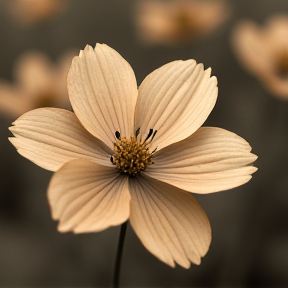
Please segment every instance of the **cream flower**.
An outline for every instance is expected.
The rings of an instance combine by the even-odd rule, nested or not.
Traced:
[[[146,77],[138,89],[133,70],[127,62],[113,49],[105,45],[96,44],[95,50],[89,45],[73,60],[68,76],[68,87],[71,104],[75,113],[55,108],[41,108],[28,112],[15,121],[10,129],[14,135],[10,140],[20,154],[47,170],[56,171],[49,185],[48,196],[54,219],[59,220],[59,232],[73,231],[79,233],[100,231],[114,225],[118,225],[129,219],[132,227],[146,248],[159,259],[171,266],[175,266],[175,262],[187,269],[191,263],[199,264],[209,247],[211,239],[211,231],[209,222],[203,210],[189,192],[205,194],[232,188],[244,184],[257,169],[250,165],[257,157],[250,153],[251,148],[247,142],[235,134],[220,128],[205,127],[200,128],[214,106],[217,96],[217,81],[215,77],[210,77],[211,68],[204,71],[202,64],[198,64],[193,60],[171,62],[156,70]]]
[[[52,64],[48,58],[44,54],[37,52],[29,52],[21,57],[16,64],[15,71],[16,84],[12,85],[3,80],[0,81],[0,114],[15,118],[28,111],[38,107],[53,106],[64,108],[70,108],[67,91],[67,83],[66,79],[70,64],[73,57],[71,51],[61,57],[57,65]]]
[[[240,63],[249,71],[257,77],[270,92],[284,99],[288,99],[288,16],[278,15],[270,18],[265,27],[260,27],[248,20],[242,22],[237,25],[233,34],[233,45],[236,53],[240,60]]]
[[[229,10],[225,1],[221,0],[171,0],[167,1],[151,0],[141,0],[136,3],[135,20],[139,37],[144,42],[156,44],[176,44],[189,41],[194,39],[213,30],[222,24],[229,17]]]
[[[67,4],[67,0],[9,0],[8,7],[15,18],[22,23],[30,25],[30,24],[34,24],[43,20],[45,20],[63,11]]]

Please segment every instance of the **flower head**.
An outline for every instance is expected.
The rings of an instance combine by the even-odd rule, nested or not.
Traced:
[[[245,183],[257,169],[250,165],[257,157],[250,153],[251,148],[247,142],[235,134],[220,128],[207,127],[200,128],[214,106],[217,96],[217,79],[209,76],[211,69],[204,70],[202,64],[198,64],[193,60],[171,62],[156,70],[146,77],[138,89],[133,70],[127,62],[113,49],[105,45],[96,44],[95,50],[89,45],[73,60],[68,76],[68,90],[74,113],[62,109],[50,108],[41,108],[28,112],[15,121],[10,129],[14,135],[10,140],[21,154],[43,168],[56,172],[49,185],[48,196],[54,219],[59,220],[59,230],[63,232],[70,231],[77,233],[101,231],[111,226],[119,225],[129,219],[134,230],[146,248],[158,258],[169,265],[174,266],[175,262],[187,269],[191,263],[199,264],[209,247],[211,240],[211,228],[205,213],[190,192],[201,193],[210,193],[232,188]]]
[[[248,20],[240,22],[237,26],[233,34],[233,45],[236,53],[240,60],[242,65],[249,71],[257,77],[270,92],[279,97],[284,99],[288,99],[288,16],[280,15],[271,18],[264,27],[260,27]]]
[[[176,44],[190,41],[215,29],[227,19],[229,14],[227,3],[222,0],[170,0],[168,1],[150,0],[137,1],[135,17],[136,16],[135,20],[139,36],[144,42],[157,44]]]
[[[3,80],[0,81],[0,114],[10,117],[17,117],[26,112],[35,108],[42,107],[50,107],[54,106],[64,108],[69,108],[69,100],[67,92],[66,81],[68,70],[74,55],[70,52],[67,53],[61,57],[57,65],[52,64],[48,58],[44,54],[37,52],[29,52],[21,57],[16,64],[15,69],[15,74],[16,82],[14,85],[10,84]]]
[[[47,19],[59,13],[64,10],[67,4],[67,0],[37,0],[9,0],[8,7],[10,9],[11,13],[17,20],[23,24],[31,25],[36,23]]]

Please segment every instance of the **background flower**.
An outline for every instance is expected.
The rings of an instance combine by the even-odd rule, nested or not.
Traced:
[[[161,1],[141,0],[136,2],[135,17],[136,31],[140,39],[144,42],[158,44],[176,44],[190,41],[214,30],[228,19],[229,11],[226,1],[220,0],[175,0]]]
[[[37,107],[48,107],[53,106],[57,107],[70,108],[66,85],[66,80],[69,66],[73,57],[71,52],[67,53],[59,60],[58,64],[52,64],[48,58],[43,54],[39,52],[29,52],[21,57],[16,64],[14,73],[16,82],[14,85],[0,80],[0,113],[11,118],[19,117],[22,114]]]
[[[67,4],[67,0],[27,0],[10,0],[7,4],[11,14],[15,17],[15,19],[23,24],[30,25],[48,19],[57,14],[61,12],[65,9]]]
[[[282,15],[278,15],[270,18],[267,22],[265,26],[261,27],[251,21],[243,21],[237,25],[233,34],[233,46],[241,64],[249,71],[255,75],[271,93],[283,99],[288,99],[288,16]]]

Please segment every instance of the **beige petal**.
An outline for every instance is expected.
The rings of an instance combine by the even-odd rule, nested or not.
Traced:
[[[53,218],[60,221],[58,228],[61,232],[73,231],[76,233],[93,232],[100,231],[109,227],[121,224],[127,220],[129,216],[130,195],[128,188],[128,178],[122,175],[113,167],[106,167],[84,160],[74,160],[67,163],[59,170],[53,176],[48,189],[48,196]]]
[[[26,113],[15,121],[10,129],[16,138],[8,138],[17,149],[19,153],[41,167],[52,171],[56,171],[65,163],[74,159],[86,159],[103,165],[110,166],[110,156],[112,152],[105,144],[87,132],[72,112],[61,109],[53,108],[39,108]]]
[[[288,19],[287,15],[281,14],[277,15],[275,15],[269,18],[267,22],[266,27],[267,39],[269,36],[269,39],[278,51],[276,52],[282,52],[287,51],[288,47]]]
[[[54,80],[54,72],[52,64],[45,54],[33,51],[25,54],[20,58],[15,67],[15,75],[18,82],[23,92],[29,96],[31,100],[38,102],[41,95],[49,93],[53,90]]]
[[[213,0],[203,1],[183,1],[183,9],[187,5],[186,13],[191,15],[191,25],[194,25],[196,32],[201,33],[207,33],[215,29],[225,21],[226,21],[230,14],[230,9],[227,1],[223,0]]]
[[[274,49],[275,51],[274,45],[267,36],[264,31],[252,22],[243,20],[238,24],[234,30],[233,34],[232,41],[233,46],[236,53],[240,59],[240,64],[244,66],[247,69],[259,75],[270,73],[273,68],[274,58],[273,60]]]
[[[155,153],[154,159],[154,163],[145,170],[145,174],[156,179],[160,180],[190,192],[201,193],[205,193],[216,192],[236,187],[245,183],[251,179],[251,175],[258,169],[249,165],[257,159],[257,156],[251,153],[251,148],[247,142],[236,134],[220,128],[212,127],[202,127],[191,136],[184,140]]]
[[[175,266],[175,262],[188,269],[191,263],[200,264],[201,258],[207,253],[211,240],[211,230],[209,222],[205,213],[192,195],[175,187],[143,175],[138,177],[132,178],[129,182],[129,187],[131,195],[131,206],[130,219],[132,227],[146,248],[160,260],[173,267]]]
[[[22,114],[32,109],[33,109],[33,104],[34,104],[22,91],[15,87],[7,83],[1,81],[0,86],[0,115],[4,115],[14,119],[18,117]]]
[[[151,129],[158,131],[151,145],[152,150],[157,147],[158,151],[164,147],[184,139],[188,137],[200,127],[209,115],[215,104],[218,92],[217,85],[217,80],[214,76],[210,78],[211,69],[204,70],[202,64],[198,64],[193,60],[175,61],[167,64],[156,70],[146,77],[140,86],[139,91],[139,95],[136,106],[135,117],[135,129],[140,128],[140,135],[143,140]]]
[[[119,131],[121,135],[131,137],[134,133],[133,128],[134,114],[134,110],[137,97],[137,85],[134,73],[130,65],[114,50],[106,45],[97,44],[95,49],[87,45],[84,51],[80,52],[79,57],[74,57],[68,76],[68,91],[71,103],[75,113],[85,128],[92,134],[111,147],[115,141],[115,132]]]
[[[28,25],[28,26],[49,18],[65,9],[67,4],[67,0],[40,0],[42,1],[36,0],[12,0],[8,2],[8,7],[11,13],[15,18],[18,21],[23,25]]]
[[[273,71],[270,72],[272,73],[264,75],[261,77],[260,78],[266,86],[268,90],[272,93],[285,100],[287,100],[288,98],[288,82],[286,78],[284,77],[279,77],[279,75]]]

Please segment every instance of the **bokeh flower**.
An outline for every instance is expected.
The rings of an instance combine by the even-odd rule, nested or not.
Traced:
[[[204,194],[229,189],[246,183],[257,169],[250,164],[258,158],[250,152],[251,148],[245,140],[233,133],[223,129],[214,127],[200,127],[213,109],[217,96],[217,81],[215,77],[210,77],[211,69],[204,70],[203,65],[192,60],[171,62],[159,68],[147,76],[138,89],[134,73],[130,65],[114,50],[108,46],[97,44],[95,49],[88,45],[73,61],[68,76],[68,91],[74,113],[63,109],[51,108],[40,108],[26,113],[16,120],[10,129],[14,135],[10,140],[20,154],[47,170],[55,171],[47,191],[53,218],[59,221],[58,229],[62,232],[71,231],[78,233],[101,231],[111,226],[119,225],[129,219],[132,227],[146,248],[159,259],[171,266],[175,266],[175,262],[187,269],[191,263],[199,264],[209,247],[211,240],[211,228],[205,213],[190,192]]]
[[[242,20],[236,27],[233,33],[233,46],[236,54],[239,58],[240,64],[250,72],[256,76],[271,93],[283,99],[288,99],[288,16],[282,15],[275,15],[268,20],[265,26],[261,27],[249,20]]]
[[[11,84],[4,80],[0,80],[0,115],[11,118],[19,117],[22,114],[37,107],[51,107],[70,108],[69,98],[67,91],[67,83],[66,79],[71,62],[74,55],[72,52],[68,52],[60,58],[57,64],[53,64],[46,56],[45,54],[38,52],[28,52],[20,58],[16,64],[14,72],[15,76],[15,84]]]
[[[224,0],[170,0],[166,1],[156,0],[141,0],[136,2],[135,13],[135,19],[136,31],[140,39],[144,42],[154,44],[177,44],[190,41],[195,39],[202,35],[207,34],[218,27],[224,22],[226,21],[230,13],[227,4]]]
[[[9,0],[8,7],[11,13],[17,20],[23,24],[29,25],[37,23],[44,20],[48,19],[57,14],[64,11],[67,5],[67,0]]]

